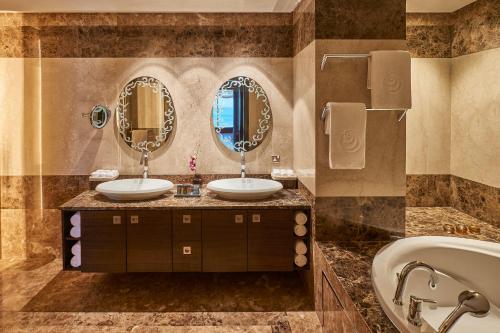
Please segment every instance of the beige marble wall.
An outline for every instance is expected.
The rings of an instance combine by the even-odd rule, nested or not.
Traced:
[[[361,170],[330,170],[328,160],[328,138],[322,129],[324,125],[320,118],[320,114],[323,107],[328,101],[343,102],[363,102],[370,107],[370,95],[366,87],[367,73],[367,60],[329,60],[324,71],[320,71],[320,62],[324,53],[366,53],[371,50],[384,49],[406,49],[406,42],[402,40],[316,40],[316,178],[317,182],[316,195],[327,197],[392,196],[405,196],[405,119],[398,123],[399,112],[383,111],[368,112],[367,130],[366,167]]]
[[[450,88],[451,68],[451,59],[441,58],[412,58],[412,109],[407,113],[406,131],[406,173],[411,174],[450,174],[450,126],[451,116],[450,112],[451,104]]]
[[[120,90],[132,78],[141,75],[151,75],[163,81],[173,97],[177,115],[177,128],[173,138],[168,145],[153,153],[150,167],[152,174],[188,174],[187,159],[195,146],[200,143],[199,173],[237,173],[239,169],[239,154],[229,153],[216,144],[210,124],[211,107],[216,91],[225,80],[238,75],[247,75],[259,82],[268,94],[273,114],[273,131],[264,144],[247,155],[247,166],[250,173],[269,173],[271,168],[271,154],[281,154],[282,167],[292,167],[293,161],[293,62],[291,58],[113,58],[62,58],[24,59],[2,58],[0,62],[0,71],[3,82],[0,86],[0,95],[9,98],[1,98],[2,118],[1,126],[2,144],[1,175],[64,175],[87,174],[98,168],[117,168],[123,174],[139,174],[141,169],[139,162],[139,153],[131,150],[121,142],[114,125],[114,119],[102,130],[93,129],[86,120],[81,118],[81,112],[88,112],[93,105],[102,103],[114,110]],[[32,80],[37,80],[42,84],[32,88]]]
[[[316,131],[315,92],[316,87],[315,80],[315,43],[314,41],[299,52],[293,59],[294,89],[293,124],[293,144],[294,154],[293,165],[299,179],[302,183],[314,195],[316,191],[315,174],[316,163],[315,144]]]
[[[451,174],[498,188],[500,187],[500,80],[500,66],[498,62],[500,58],[500,47],[489,50],[458,57],[452,59],[451,86]]]

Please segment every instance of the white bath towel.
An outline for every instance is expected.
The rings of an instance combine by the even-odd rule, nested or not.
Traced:
[[[330,130],[329,141],[329,163],[330,169],[363,169],[365,165],[366,131],[367,113],[365,104],[361,103],[335,103],[331,102],[326,105],[330,110],[330,117],[328,118]]]
[[[71,216],[70,221],[71,225],[73,226],[80,227],[81,220],[81,216],[80,212],[77,212]]]
[[[76,255],[71,258],[70,263],[71,266],[77,268],[75,267],[80,267],[81,265],[81,257],[80,255]]]
[[[294,260],[295,265],[299,267],[305,267],[308,261],[306,255],[296,254]]]
[[[297,240],[295,243],[295,250],[296,254],[298,254],[305,255],[307,252],[307,246],[303,240]]]
[[[81,254],[81,242],[79,241],[77,242],[73,245],[71,249],[71,253],[76,256],[76,255],[80,256]]]
[[[298,211],[300,212],[296,212],[295,217],[294,219],[296,224],[300,225],[304,225],[306,224],[308,219],[306,214],[304,212]]]
[[[368,79],[367,86],[371,91],[371,107],[375,109],[411,109],[411,58],[408,51],[394,50],[371,51],[368,61]]]
[[[81,235],[81,231],[80,227],[77,227],[75,226],[70,229],[70,236],[75,238],[79,238]]]

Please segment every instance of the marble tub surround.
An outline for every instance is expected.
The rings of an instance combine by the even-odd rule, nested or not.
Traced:
[[[306,209],[310,208],[309,203],[295,190],[283,190],[266,199],[261,200],[247,201],[225,200],[218,197],[205,188],[201,188],[201,197],[195,198],[182,198],[174,197],[174,193],[162,195],[161,198],[144,201],[114,201],[109,199],[95,191],[91,190],[84,192],[60,206],[61,210],[68,210],[72,211],[77,210],[130,210],[139,209],[158,210],[174,208],[186,208],[193,209],[197,208],[210,209],[243,209],[247,208],[272,209],[288,209],[292,208],[301,209]]]
[[[371,282],[371,267],[373,259],[378,250],[388,243],[387,241],[351,241],[345,238],[341,241],[317,241],[315,245],[315,255],[317,267],[316,274],[321,269],[328,274],[328,278],[334,283],[344,302],[351,321],[360,327],[367,325],[372,332],[398,332],[384,313],[377,300]],[[463,237],[488,241],[500,242],[500,231],[489,224],[462,213],[452,208],[419,208],[407,207],[406,212],[406,237],[434,235],[435,236],[459,236],[447,234],[443,229],[443,224],[463,225],[480,227],[481,231],[480,235],[474,234],[462,235],[458,237]],[[316,306],[317,312],[319,304],[317,302]],[[365,330],[359,332],[370,332]]]
[[[405,229],[405,197],[317,197],[315,201],[315,238],[319,240],[342,240],[346,239],[359,240],[384,240],[389,239],[393,236],[400,236],[404,235]]]
[[[450,196],[450,182],[451,176],[448,174],[436,175],[428,174],[408,174],[406,182],[407,183],[406,206],[409,207],[447,207],[451,205]]]

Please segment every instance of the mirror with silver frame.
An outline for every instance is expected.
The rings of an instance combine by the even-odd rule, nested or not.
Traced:
[[[248,152],[258,147],[264,140],[272,128],[272,114],[268,97],[262,87],[254,80],[248,77],[243,76],[239,76],[230,79],[221,86],[216,94],[212,109],[211,123],[219,142],[231,151],[240,152]]]
[[[104,128],[109,121],[111,117],[111,112],[106,106],[100,105],[95,105],[89,113],[82,113],[82,117],[85,118],[89,118],[89,119],[91,126],[97,129],[101,129]]]
[[[121,137],[128,146],[138,151],[145,152],[143,151],[151,152],[159,148],[166,143],[174,130],[176,118],[175,110],[173,100],[168,90],[164,84],[155,78],[147,76],[142,76],[134,79],[127,83],[120,94],[118,105],[116,111],[116,122],[118,131]]]

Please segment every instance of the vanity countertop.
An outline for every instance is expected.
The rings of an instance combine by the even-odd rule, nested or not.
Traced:
[[[307,200],[295,190],[283,190],[264,200],[248,201],[243,201],[225,200],[220,198],[203,188],[200,197],[190,198],[174,197],[173,193],[166,194],[156,199],[141,201],[114,201],[93,190],[86,191],[82,193],[60,206],[61,210],[124,210],[147,209],[153,210],[174,209],[246,209],[250,208],[269,209],[307,209],[311,207]]]
[[[371,281],[371,267],[373,259],[379,249],[389,243],[385,241],[348,241],[344,242],[332,241],[318,241],[317,244],[330,268],[331,267],[343,288],[355,304],[356,308],[373,332],[398,332],[384,313],[376,298]],[[406,214],[406,237],[425,236],[447,236],[462,237],[495,242],[500,242],[500,229],[449,207],[440,208],[418,208],[408,207]],[[461,235],[455,234],[447,234],[443,229],[444,223],[455,225],[479,226],[481,230],[480,235],[474,234]]]

